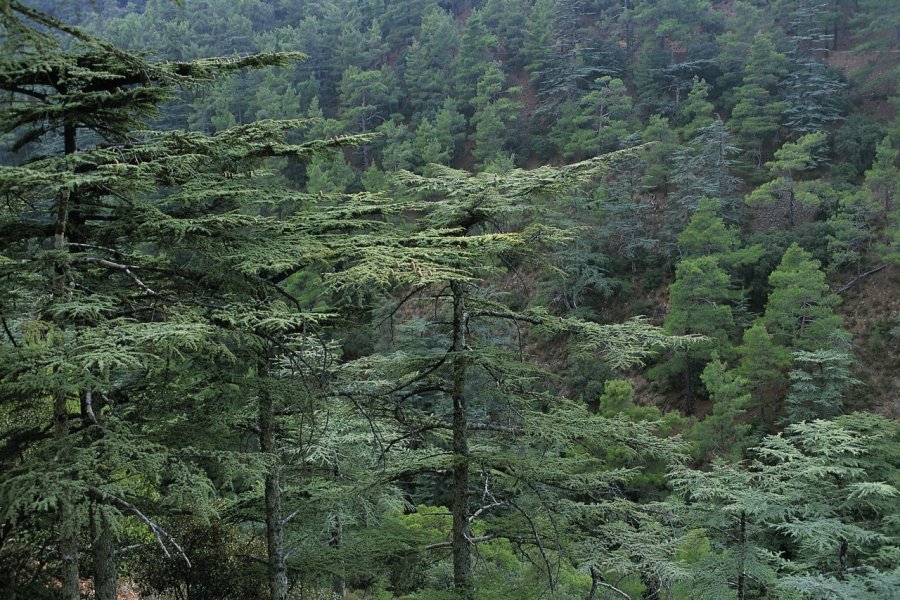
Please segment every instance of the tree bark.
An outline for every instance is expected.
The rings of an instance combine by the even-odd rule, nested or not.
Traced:
[[[597,600],[597,594],[599,587],[600,573],[595,567],[591,567],[590,572],[592,583],[589,593],[588,600]]]
[[[469,465],[467,400],[465,395],[466,363],[464,355],[466,345],[465,340],[465,320],[464,283],[454,282],[450,285],[453,296],[452,392],[453,414],[453,456],[454,460],[452,494],[452,536],[451,543],[453,558],[454,586],[460,598],[467,600],[473,599],[475,594],[472,580],[469,535]]]
[[[94,594],[95,600],[116,600],[117,596],[116,586],[117,568],[114,546],[115,542],[109,521],[96,506],[92,510],[91,516],[93,568]]]
[[[746,589],[745,563],[744,558],[746,543],[746,513],[742,511],[740,516],[739,531],[740,556],[739,567],[739,571],[737,583],[737,596],[738,600],[745,600]]]
[[[686,363],[685,368],[685,413],[687,417],[693,415],[694,409],[694,387],[692,367],[689,355],[685,359]]]
[[[275,418],[272,397],[266,381],[267,365],[261,364],[259,372],[261,383],[259,391],[259,435],[261,452],[268,455],[268,459],[275,463],[269,466],[265,477],[264,492],[267,550],[267,570],[271,600],[287,600],[288,584],[284,544],[284,523],[282,515],[280,481],[280,466],[277,462],[274,426]]]
[[[848,542],[845,538],[841,538],[839,545],[839,562],[838,579],[843,580],[848,569],[849,557],[849,546]]]
[[[60,579],[61,583],[60,596],[61,600],[80,600],[77,528],[74,518],[74,512],[68,498],[61,498],[58,515],[59,527],[57,544],[61,565]],[[58,390],[54,394],[54,437],[59,444],[67,437],[69,431],[66,396],[65,392]],[[57,456],[58,460],[68,462],[64,456]]]
[[[61,583],[60,596],[61,600],[80,600],[77,528],[73,508],[69,498],[63,497],[59,501],[59,510],[58,514],[59,528],[57,544],[61,563],[60,579]],[[69,424],[66,391],[57,388],[53,394],[54,439],[61,446],[69,433]],[[54,233],[54,251],[63,251],[66,247],[66,239],[71,191],[61,192],[57,201],[57,212]],[[70,292],[67,269],[64,263],[56,263],[53,270],[52,287],[55,302],[64,302]],[[69,154],[76,152],[74,127],[66,125],[64,129],[64,153]],[[68,457],[58,453],[56,459],[62,463],[68,463]],[[63,323],[58,324],[63,327]]]
[[[789,202],[788,211],[789,229],[793,229],[795,225],[795,195],[793,187],[789,190],[788,199],[788,204]]]

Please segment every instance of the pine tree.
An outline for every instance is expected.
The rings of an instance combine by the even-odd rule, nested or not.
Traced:
[[[475,126],[474,138],[475,147],[472,153],[482,167],[488,166],[493,162],[503,158],[511,137],[511,130],[518,117],[518,111],[522,106],[509,97],[518,93],[518,88],[508,88],[505,84],[505,76],[500,68],[500,64],[496,62],[488,65],[484,73],[478,80],[477,93],[472,103],[476,110],[470,122]]]
[[[687,145],[675,155],[672,180],[678,189],[672,195],[671,219],[669,225],[675,235],[681,231],[696,211],[703,198],[710,198],[717,202],[722,212],[732,220],[737,220],[739,199],[737,193],[740,180],[733,174],[734,158],[740,150],[731,144],[731,134],[720,119],[716,119],[713,123],[700,129]]]
[[[740,245],[740,240],[737,233],[733,228],[727,227],[723,219],[717,215],[718,209],[718,203],[714,200],[708,198],[701,200],[697,211],[684,231],[678,237],[679,250],[685,258],[694,258],[706,256],[714,256],[724,265],[730,264]]]
[[[775,92],[778,81],[787,73],[787,57],[778,52],[770,36],[759,31],[754,39],[749,58],[744,68],[743,84],[734,91],[735,104],[732,113],[731,125],[736,133],[744,148],[754,160],[754,168],[759,170],[762,166],[764,144],[778,132],[781,124],[781,116],[786,106],[775,98]]]
[[[404,75],[404,82],[408,91],[407,96],[411,111],[415,113],[427,113],[436,110],[444,100],[450,90],[452,62],[448,59],[456,54],[459,43],[456,27],[451,14],[435,9],[424,14],[419,35],[407,51]]]
[[[643,179],[646,186],[651,189],[658,189],[664,194],[668,194],[673,162],[679,147],[677,134],[666,118],[660,115],[651,115],[646,126],[641,135],[641,140],[645,143],[651,143],[650,147],[642,154],[646,163]]]
[[[697,441],[701,454],[720,457],[739,456],[748,444],[750,425],[743,422],[742,417],[751,401],[751,396],[748,390],[749,381],[728,368],[715,356],[706,366],[701,375],[701,380],[714,403],[709,413],[691,429],[691,434]]]
[[[870,456],[882,446],[893,459],[897,446],[897,427],[882,417],[856,414],[829,421],[818,420],[789,426],[783,434],[768,436],[750,452],[754,458],[743,464],[715,463],[710,473],[682,468],[674,473],[673,485],[686,497],[689,527],[702,526],[720,554],[700,563],[692,585],[693,597],[748,597],[752,594],[797,594],[802,597],[875,598],[891,594],[896,585],[896,570],[883,559],[896,551],[896,537],[888,525],[896,511],[896,461],[871,461]],[[729,583],[737,589],[726,592]]]
[[[900,152],[894,147],[889,136],[883,139],[877,146],[875,159],[871,167],[865,174],[865,186],[882,204],[884,213],[888,213],[892,210],[894,205],[893,201],[900,191],[900,178],[895,165]]]
[[[778,203],[786,204],[786,216],[789,228],[795,227],[798,204],[815,206],[820,200],[820,195],[824,193],[821,183],[816,181],[799,181],[795,178],[801,173],[815,170],[823,161],[822,151],[828,134],[822,132],[817,132],[802,136],[795,142],[786,143],[775,154],[775,160],[767,163],[766,167],[776,178],[762,185],[747,196],[746,201],[750,206],[768,206]]]
[[[456,245],[440,247],[442,234],[408,238],[384,219],[398,207],[378,197],[308,195],[280,187],[263,166],[268,157],[290,157],[307,162],[328,152],[369,142],[369,137],[289,142],[306,121],[268,121],[232,128],[211,136],[200,133],[135,131],[177,85],[196,85],[244,68],[287,63],[301,56],[280,54],[180,63],[150,63],[14,2],[3,13],[8,42],[16,49],[2,65],[0,83],[14,95],[3,117],[4,130],[18,132],[20,147],[43,136],[61,135],[64,152],[0,169],[0,185],[11,203],[4,208],[4,291],[14,292],[21,301],[3,307],[6,329],[0,383],[14,413],[28,414],[25,429],[4,429],[4,441],[25,450],[24,457],[8,455],[0,488],[4,523],[34,523],[48,532],[56,520],[58,557],[48,574],[60,577],[62,598],[78,597],[80,534],[90,524],[96,593],[105,600],[115,596],[115,535],[145,524],[167,557],[189,563],[189,556],[161,523],[170,503],[206,519],[217,503],[208,460],[238,470],[229,477],[259,481],[243,501],[255,507],[264,527],[270,596],[285,599],[289,583],[287,569],[288,503],[296,501],[296,478],[310,473],[291,469],[284,452],[310,435],[302,425],[325,397],[335,350],[322,340],[327,322],[338,317],[298,298],[290,291],[297,277],[333,272],[321,285],[322,293],[356,293],[424,277],[418,265],[444,279],[457,270],[434,263],[459,256]],[[226,426],[248,428],[257,434],[259,456],[232,461],[234,446],[194,447],[203,437],[180,430],[182,421],[209,422],[200,416],[211,409]],[[29,21],[74,38],[70,47],[29,25]],[[54,434],[20,438],[23,432],[45,430],[52,422]],[[298,396],[310,404],[309,412],[295,406]]]
[[[447,469],[452,519],[450,541],[439,547],[451,549],[455,588],[461,597],[474,597],[475,574],[472,565],[472,544],[480,541],[472,532],[474,518],[490,509],[504,515],[487,523],[487,539],[516,537],[518,531],[533,529],[525,548],[539,562],[552,592],[557,584],[542,537],[552,534],[533,512],[549,502],[567,504],[551,495],[563,478],[578,477],[580,459],[570,463],[565,448],[578,443],[585,409],[552,396],[539,384],[540,370],[523,361],[514,340],[526,325],[535,335],[574,337],[580,353],[602,352],[611,365],[621,367],[642,360],[655,342],[665,345],[689,343],[690,338],[671,338],[640,320],[618,325],[602,325],[551,315],[538,306],[515,312],[498,301],[488,289],[482,289],[480,271],[493,262],[482,259],[467,265],[460,256],[460,269],[474,269],[466,278],[454,278],[434,288],[423,299],[438,309],[434,338],[444,340],[445,349],[407,357],[393,375],[402,383],[376,395],[391,402],[379,411],[401,416],[401,425],[415,435],[448,429],[453,437],[438,442],[444,453],[426,452],[431,461],[421,465],[424,470]],[[509,218],[535,210],[531,205],[541,197],[559,192],[604,168],[604,161],[593,160],[557,169],[544,167],[537,170],[475,175],[435,166],[429,178],[403,173],[402,182],[411,190],[435,198],[428,219],[433,226],[457,230],[460,248],[468,248],[474,256],[504,254],[523,260],[559,235],[539,225],[522,230]],[[616,439],[632,449],[649,425],[636,425]],[[482,474],[486,507],[472,511],[478,469]],[[602,515],[606,500],[599,497],[579,510]],[[591,419],[590,423],[605,435],[622,426]],[[614,481],[626,472],[614,470],[596,475],[606,481]],[[542,448],[544,459],[536,462],[527,448]],[[594,484],[572,480],[573,489],[581,490]],[[510,349],[499,348],[495,339],[514,344]],[[599,560],[592,552],[583,561]],[[514,228],[506,233],[503,223]],[[577,522],[565,525],[578,529]]]
[[[792,244],[784,254],[781,262],[768,278],[773,291],[769,295],[764,318],[768,330],[780,345],[811,351],[828,347],[831,336],[840,331],[842,319],[832,311],[840,299],[832,293],[818,262],[811,255],[796,244]]]
[[[583,159],[619,148],[624,138],[633,130],[633,110],[630,98],[622,80],[608,77],[595,79],[592,90],[576,101],[563,104],[560,108],[560,114],[549,135],[565,159]]]
[[[710,87],[706,81],[695,76],[690,91],[686,100],[679,108],[678,120],[682,128],[682,139],[691,139],[701,129],[712,125],[716,119],[713,114],[714,106],[708,99]]]
[[[670,310],[664,326],[669,333],[683,335],[688,334],[706,336],[706,341],[684,348],[677,352],[667,361],[650,370],[653,377],[670,377],[681,374],[684,382],[684,410],[686,415],[693,415],[696,382],[704,364],[711,358],[713,351],[718,350],[723,353],[730,351],[729,337],[734,324],[730,302],[735,297],[730,288],[730,279],[715,257],[706,256],[683,260],[676,266],[676,280],[670,287]]]
[[[873,231],[878,208],[868,191],[850,189],[839,196],[837,212],[828,219],[831,231],[828,237],[828,247],[832,262],[830,268],[837,269],[851,267],[855,274],[855,286],[861,285],[863,257],[869,247],[874,236]]]
[[[776,344],[767,330],[763,320],[759,319],[744,332],[742,344],[736,349],[741,359],[736,371],[748,381],[753,401],[757,405],[759,420],[763,425],[771,424],[774,416],[770,410],[773,399],[782,397],[787,380],[786,372],[791,362],[791,356],[788,350]]]

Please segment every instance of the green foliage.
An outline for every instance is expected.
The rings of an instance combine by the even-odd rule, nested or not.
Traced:
[[[678,119],[682,127],[682,138],[691,139],[700,129],[712,125],[716,119],[713,115],[714,107],[712,103],[708,101],[710,86],[703,80],[695,76],[686,101],[680,105]]]
[[[891,270],[862,273],[900,256],[896,122],[881,122],[893,104],[895,17],[885,1],[525,0],[135,1],[0,1],[0,370],[0,596],[74,599],[89,578],[98,600],[112,600],[108,575],[127,575],[147,593],[192,597],[284,597],[278,578],[298,596],[365,598],[890,598],[898,584],[897,497],[900,446],[896,422],[866,414],[840,414],[861,401],[889,411],[877,363],[863,370],[867,386],[855,392],[854,361],[822,264],[838,287],[855,270],[854,327],[874,332],[865,345],[887,363],[896,346],[888,317],[873,328],[866,290],[890,284]],[[661,411],[674,389],[702,419]],[[467,548],[472,575],[453,571]]]
[[[699,335],[704,336],[704,340],[676,352],[670,359],[652,369],[649,374],[655,378],[671,378],[677,374],[684,378],[684,407],[686,414],[691,415],[694,409],[695,381],[705,363],[717,349],[723,353],[731,353],[729,340],[734,324],[730,303],[735,297],[730,288],[730,278],[720,266],[717,258],[709,256],[681,260],[676,269],[676,281],[669,287],[670,299],[670,310],[664,326],[669,333]]]
[[[795,351],[793,359],[794,369],[789,372],[791,386],[785,400],[785,420],[790,423],[834,417],[841,414],[847,390],[860,382],[852,377],[850,370],[854,358],[844,349],[823,349],[811,352]]]
[[[774,418],[770,408],[771,399],[781,397],[786,383],[786,371],[791,362],[791,356],[788,350],[776,344],[766,328],[764,320],[759,319],[744,332],[742,344],[736,349],[741,359],[737,371],[746,381],[754,402],[758,408],[759,421],[763,424],[770,424]]]
[[[828,247],[831,260],[831,268],[838,269],[852,267],[860,275],[863,256],[872,242],[875,219],[880,207],[875,203],[873,198],[867,190],[850,189],[840,196],[837,210],[828,221],[832,231],[828,238]]]
[[[695,258],[705,256],[715,256],[724,264],[729,264],[740,245],[740,241],[736,231],[726,226],[722,218],[717,215],[718,203],[714,200],[706,198],[700,201],[699,207],[688,225],[678,238],[679,249],[685,258]]]
[[[865,186],[875,198],[881,202],[884,212],[889,212],[894,206],[893,200],[900,191],[900,175],[895,165],[900,152],[894,147],[890,138],[886,137],[877,145],[874,162],[869,170],[865,174]]]
[[[472,102],[476,110],[471,120],[475,128],[474,139],[475,147],[472,153],[482,167],[499,158],[508,147],[510,137],[510,129],[517,119],[520,105],[508,96],[517,94],[518,88],[506,88],[504,75],[498,62],[489,63],[484,73],[478,80],[476,96]]]
[[[749,443],[748,439],[750,427],[743,417],[751,401],[751,396],[748,391],[749,381],[732,371],[728,371],[724,363],[715,358],[704,367],[700,378],[713,403],[712,408],[703,420],[694,425],[690,433],[697,442],[699,451],[705,456],[711,455],[729,458],[740,458],[741,453]]]
[[[404,82],[406,86],[409,105],[412,111],[426,113],[438,108],[450,90],[452,63],[447,59],[456,53],[459,43],[457,29],[451,14],[435,8],[423,15],[419,36],[408,49],[405,59]]]
[[[559,108],[559,116],[551,132],[550,136],[561,155],[567,159],[582,159],[620,148],[623,139],[634,129],[632,116],[633,112],[630,98],[622,80],[609,77],[602,77],[594,81],[592,90],[576,101],[572,101],[561,104]]]
[[[789,426],[783,434],[767,437],[751,451],[755,458],[745,464],[714,463],[711,473],[681,468],[674,473],[674,486],[692,500],[688,506],[690,526],[702,524],[717,550],[723,551],[722,560],[701,562],[699,567],[712,567],[712,572],[698,572],[693,586],[698,593],[708,594],[738,574],[739,592],[761,591],[762,586],[805,596],[827,589],[830,597],[877,597],[894,583],[893,565],[886,567],[881,558],[895,551],[896,540],[891,523],[896,510],[897,487],[878,479],[884,473],[869,467],[868,457],[884,443],[895,449],[896,426],[875,415],[850,415],[834,421],[819,420]],[[785,552],[779,556],[768,550],[774,535],[782,538]],[[859,578],[850,576],[853,572],[863,573]],[[753,577],[739,577],[743,571]]]
[[[674,173],[671,179],[678,189],[672,196],[674,207],[671,211],[672,219],[671,225],[682,228],[696,211],[703,197],[713,199],[732,220],[737,220],[739,200],[737,193],[740,180],[733,174],[734,158],[740,150],[731,144],[731,134],[720,119],[716,119],[709,125],[698,129],[697,133],[683,149],[676,153],[673,165]]]
[[[826,193],[823,183],[818,181],[799,181],[795,178],[801,173],[815,170],[824,160],[822,153],[827,136],[825,132],[815,132],[803,136],[795,142],[787,143],[775,153],[775,160],[766,163],[766,167],[776,178],[762,185],[747,196],[746,203],[752,206],[770,206],[777,203],[786,205],[786,215],[789,227],[793,228],[796,222],[797,205],[817,206],[821,201],[821,197]]]
[[[777,343],[802,350],[815,350],[827,347],[833,335],[840,331],[842,319],[832,311],[840,299],[832,293],[818,262],[795,243],[785,253],[777,269],[770,275],[769,280],[772,290],[767,303],[764,319],[767,328]]]

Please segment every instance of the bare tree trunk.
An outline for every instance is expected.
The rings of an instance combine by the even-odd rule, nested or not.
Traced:
[[[694,409],[694,385],[692,367],[689,356],[687,356],[685,360],[686,361],[685,370],[685,414],[689,416],[693,415]]]
[[[452,537],[451,542],[453,558],[454,585],[460,598],[467,600],[474,599],[474,587],[472,581],[469,534],[469,461],[467,399],[465,395],[466,363],[464,355],[465,347],[465,322],[464,283],[454,281],[451,285],[453,297],[452,395],[453,409],[453,449],[454,461],[452,495]]]
[[[597,593],[599,588],[600,578],[600,572],[594,567],[590,567],[590,574],[592,582],[588,598],[588,600],[597,600]]]
[[[73,508],[68,498],[63,497],[59,501],[59,511],[58,515],[59,527],[57,544],[61,563],[61,586],[59,597],[63,600],[80,600],[77,528]],[[69,424],[66,391],[59,389],[54,391],[53,398],[54,439],[61,445],[69,433]],[[63,191],[57,201],[57,212],[54,236],[54,251],[65,251],[70,199],[72,192]],[[55,302],[64,302],[71,291],[66,265],[57,262],[54,269],[52,288]],[[64,151],[67,155],[76,152],[75,135],[75,128],[67,123],[64,128]],[[69,461],[67,456],[57,455],[57,460],[64,463]]]
[[[96,506],[92,508],[91,523],[93,566],[94,596],[95,600],[116,600],[117,596],[116,586],[117,568],[114,546],[115,542],[109,522],[102,512]]]
[[[788,197],[788,204],[789,202],[788,211],[789,229],[793,229],[795,225],[795,195],[793,187],[791,187]]]
[[[284,524],[281,505],[280,466],[277,462],[274,426],[274,411],[272,397],[266,381],[267,365],[261,360],[259,374],[261,381],[259,392],[259,428],[260,448],[263,453],[269,455],[267,458],[275,463],[269,466],[265,477],[264,492],[267,550],[267,566],[270,595],[271,600],[286,600],[288,589],[284,543]]]
[[[737,579],[737,596],[738,600],[745,600],[746,590],[746,586],[745,565],[744,556],[746,544],[746,514],[743,510],[740,515],[739,532],[740,554],[738,581]]]
[[[57,544],[61,563],[61,587],[59,591],[61,600],[79,600],[80,596],[79,583],[79,572],[77,530],[73,509],[68,498],[61,498],[58,516],[59,528]],[[58,390],[54,394],[54,437],[59,443],[68,436],[68,417],[65,392]],[[57,456],[58,460],[66,461],[65,456]]]
[[[847,571],[849,559],[848,557],[849,553],[849,545],[847,540],[842,537],[839,544],[839,562],[838,579],[843,580]]]

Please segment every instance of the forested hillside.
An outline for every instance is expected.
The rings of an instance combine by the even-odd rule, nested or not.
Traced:
[[[0,0],[0,597],[9,599],[546,600],[886,599],[900,597],[900,8],[891,0]]]

